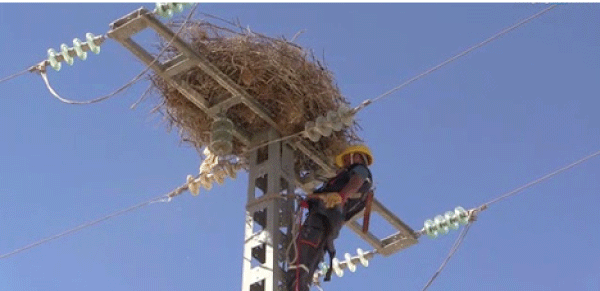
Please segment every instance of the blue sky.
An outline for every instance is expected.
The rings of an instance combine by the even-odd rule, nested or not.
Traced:
[[[596,4],[567,4],[552,11],[360,112],[361,135],[373,149],[376,161],[372,169],[376,182],[378,199],[413,228],[420,229],[423,221],[458,206],[474,207],[600,149],[599,79],[600,75],[600,6]],[[186,175],[196,173],[200,160],[196,150],[180,144],[175,132],[166,132],[159,116],[149,113],[157,99],[153,98],[133,110],[129,109],[149,84],[142,81],[122,95],[98,104],[86,106],[64,105],[49,94],[39,76],[31,74],[0,84],[0,254],[167,192],[183,183]],[[152,205],[0,261],[0,290],[240,290],[246,174],[197,197],[186,194],[167,204]],[[257,32],[291,38],[298,30],[307,29],[296,41],[324,56],[343,94],[355,105],[368,98],[372,98],[547,6],[536,4],[201,4],[198,10],[229,19],[237,18]],[[600,290],[600,235],[597,228],[600,199],[600,159],[595,159],[488,209],[472,227],[463,245],[430,290]],[[0,9],[0,31],[3,57],[0,78],[24,69],[46,58],[46,50],[90,33],[107,33],[109,23],[141,6],[153,9],[154,4],[1,4]],[[420,290],[444,259],[458,232],[433,240],[424,237],[419,244],[391,257],[376,257],[370,265],[324,285],[325,290]],[[48,74],[53,86],[64,97],[81,101],[103,95],[123,85],[144,68],[126,49],[108,39],[99,55],[89,55],[87,60]],[[340,254],[370,247],[349,230],[344,230],[337,244]],[[148,47],[157,39],[146,33],[138,40]],[[386,228],[374,220],[374,231],[388,234]]]

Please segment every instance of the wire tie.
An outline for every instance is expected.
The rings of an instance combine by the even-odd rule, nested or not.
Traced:
[[[487,203],[482,205],[476,209],[477,212],[481,212],[487,209],[488,208],[488,204]]]
[[[355,114],[359,111],[363,109],[367,106],[371,104],[373,101],[370,99],[366,99],[358,106],[351,111],[353,115],[354,114]]]
[[[472,209],[468,211],[468,222],[471,223],[477,221],[477,216],[478,210],[476,209]]]

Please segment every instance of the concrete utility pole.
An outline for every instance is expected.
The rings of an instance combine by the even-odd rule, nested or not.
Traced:
[[[294,163],[293,148],[280,142],[271,144],[251,153],[246,215],[245,238],[244,242],[242,291],[258,291],[275,290],[284,291],[286,284],[285,279],[286,249],[291,239],[291,231],[295,206],[293,199],[285,198],[287,194],[294,194]],[[277,138],[276,132],[272,130],[268,132],[271,140]]]
[[[324,173],[331,175],[335,171],[319,153],[311,149],[310,144],[306,139],[292,143],[282,142],[272,143],[249,153],[249,178],[244,249],[242,291],[285,291],[285,252],[291,238],[291,227],[294,220],[295,205],[294,200],[286,197],[294,193],[295,189],[311,181],[301,181],[299,174],[294,172],[294,155],[304,155],[322,168]],[[111,23],[108,35],[129,50],[169,84],[213,119],[219,118],[219,114],[234,105],[243,104],[272,128],[266,132],[256,133],[246,131],[238,125],[233,123],[232,136],[249,148],[279,137],[280,130],[268,111],[263,108],[258,102],[203,56],[193,50],[171,30],[158,20],[147,9],[141,8]],[[417,243],[416,233],[375,199],[372,208],[372,214],[377,214],[398,231],[381,239],[370,232],[363,233],[361,225],[356,221],[359,216],[345,224],[372,246],[378,254],[388,256]],[[192,68],[199,68],[214,79],[232,95],[216,104],[212,105],[187,84],[173,79],[174,76]],[[181,54],[163,62],[157,62],[151,54],[130,38],[146,28],[150,28],[167,40],[172,40],[172,44]],[[342,262],[340,266],[345,267],[347,262]]]

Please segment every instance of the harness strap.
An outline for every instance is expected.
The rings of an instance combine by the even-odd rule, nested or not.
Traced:
[[[366,233],[368,232],[370,219],[371,209],[374,194],[372,189],[367,195],[364,212],[363,221],[362,233]]]
[[[327,271],[323,280],[326,282],[330,281],[333,269],[333,258],[335,257],[336,253],[335,246],[333,245],[333,241],[328,241],[326,246],[326,250],[329,256],[329,267]]]
[[[308,274],[309,270],[307,266],[303,264],[298,264],[300,265],[293,265],[288,267],[288,270],[302,269],[306,272],[307,272]]]

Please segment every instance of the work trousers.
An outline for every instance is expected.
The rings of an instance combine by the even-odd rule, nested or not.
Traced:
[[[341,207],[326,209],[320,200],[309,207],[309,212],[305,221],[302,225],[296,243],[296,254],[297,258],[293,265],[297,268],[293,268],[288,271],[288,291],[308,291],[312,283],[312,279],[319,264],[323,259],[326,250],[335,251],[333,242],[339,235],[340,230],[343,225],[343,215]],[[307,268],[298,267],[303,265]]]

